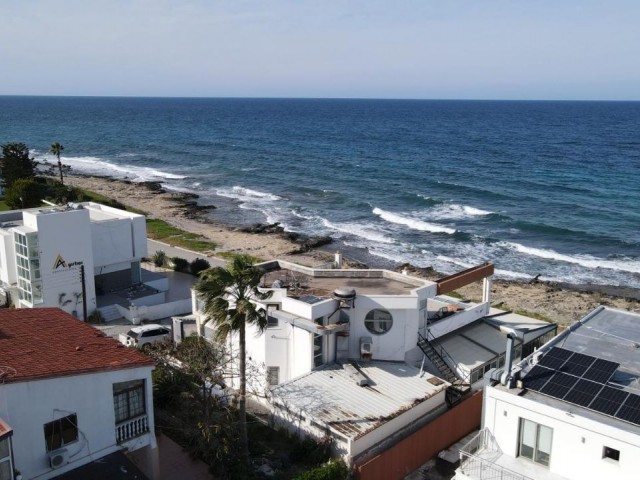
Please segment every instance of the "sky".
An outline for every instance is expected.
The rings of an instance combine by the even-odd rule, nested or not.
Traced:
[[[640,0],[387,0],[33,0],[0,0],[0,95],[47,95],[361,98],[478,99],[640,100]]]

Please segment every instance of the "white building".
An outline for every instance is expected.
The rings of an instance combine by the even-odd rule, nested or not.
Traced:
[[[490,290],[493,265],[482,265],[435,282],[385,270],[310,268],[279,260],[258,265],[266,271],[261,285],[273,295],[260,305],[268,311],[268,328],[261,334],[251,326],[246,335],[247,356],[253,364],[264,365],[275,415],[294,428],[316,436],[328,434],[334,437],[341,453],[349,460],[444,411],[472,391],[470,384],[482,377],[484,371],[504,361],[507,333],[519,332],[521,348],[531,348],[531,343],[555,329],[555,325],[490,309]],[[462,302],[442,294],[483,279],[483,299],[482,303]],[[200,330],[208,337],[212,336],[215,328],[201,312],[201,306],[194,295],[194,311]],[[231,348],[237,348],[237,337],[231,340]],[[448,354],[444,346],[455,351],[455,355]]]
[[[99,291],[105,278],[110,274],[125,274],[127,287],[142,282],[140,262],[147,253],[145,216],[89,202],[69,206],[44,208],[4,212],[0,214],[0,283],[5,290],[17,293],[16,307],[58,307],[81,318],[85,309],[89,315],[97,308],[96,283]]]
[[[134,349],[126,349],[118,342],[57,308],[7,309],[0,311],[0,416],[12,429],[13,467],[21,472],[24,480],[52,478],[121,451],[128,452],[138,451],[146,459],[148,476],[154,477],[156,446],[154,427],[151,374],[154,367],[153,360]],[[4,460],[0,448],[0,472]]]
[[[638,479],[640,469],[640,315],[601,306],[560,334],[537,351],[504,373],[497,371],[491,376],[496,379],[501,375],[501,382],[494,380],[485,389],[483,422],[480,434],[461,450],[461,463],[456,478],[478,480],[493,478],[569,480],[606,479]]]

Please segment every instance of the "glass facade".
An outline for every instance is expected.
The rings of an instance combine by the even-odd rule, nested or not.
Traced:
[[[14,241],[16,256],[16,266],[18,281],[17,283],[19,299],[27,302],[32,305],[37,305],[43,303],[42,286],[38,242],[38,238],[36,233],[25,234],[14,231]]]

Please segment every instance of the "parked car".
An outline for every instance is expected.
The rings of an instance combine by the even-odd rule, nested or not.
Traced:
[[[130,347],[134,347],[138,348],[145,344],[158,341],[163,341],[171,338],[171,330],[164,326],[157,324],[150,324],[134,327],[125,334],[119,334],[119,341],[125,345]]]

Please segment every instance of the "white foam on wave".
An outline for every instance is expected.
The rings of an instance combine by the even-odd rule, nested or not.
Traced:
[[[431,218],[438,219],[460,219],[486,216],[495,212],[493,212],[465,205],[451,204],[443,204],[429,209],[428,213]]]
[[[173,180],[178,180],[188,178],[185,176],[163,171],[148,167],[123,164],[124,165],[115,164],[104,160],[98,157],[91,156],[71,157],[61,156],[61,160],[62,164],[72,167],[72,169],[82,173],[98,175],[107,175],[119,178],[130,178],[133,176],[136,180],[143,181],[168,179]],[[57,164],[57,158],[52,155],[46,154],[35,155],[35,158],[40,162],[55,165]]]
[[[243,201],[253,202],[260,201],[276,201],[281,199],[282,197],[271,193],[254,190],[240,186],[234,186],[231,188],[221,188],[216,190],[217,194],[224,197],[231,198]]]
[[[396,242],[394,240],[372,229],[368,224],[348,223],[333,223],[323,218],[322,222],[324,226],[330,229],[365,239],[370,241],[387,244],[392,244]]]
[[[372,212],[384,220],[391,223],[403,225],[409,227],[410,229],[434,233],[440,233],[453,234],[457,231],[455,229],[436,224],[430,223],[417,219],[382,210],[381,208],[375,207]]]
[[[553,250],[528,247],[517,243],[509,242],[500,242],[501,245],[516,252],[549,260],[554,260],[579,265],[586,268],[593,269],[601,268],[636,273],[640,273],[640,262],[631,260],[608,260],[588,255],[576,255],[574,256],[562,254]]]

